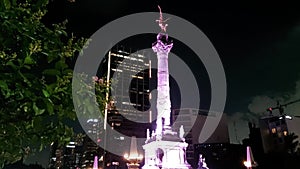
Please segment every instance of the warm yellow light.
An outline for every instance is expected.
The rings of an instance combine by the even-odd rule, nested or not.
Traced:
[[[252,167],[251,162],[249,161],[244,161],[244,165],[248,168]]]
[[[286,131],[283,132],[285,137],[286,135],[287,137],[288,132]]]
[[[276,133],[276,128],[272,128],[272,130],[271,130],[273,134]]]

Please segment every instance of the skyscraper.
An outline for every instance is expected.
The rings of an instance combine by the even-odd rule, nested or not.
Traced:
[[[150,89],[151,71],[151,63],[150,56],[144,53],[126,51],[124,48],[118,47],[113,47],[108,53],[104,61],[100,67],[101,68],[99,71],[100,76],[106,76],[108,72],[111,82],[111,89],[110,94],[112,102],[108,110],[108,122],[115,127],[114,120],[118,122],[121,127],[116,126],[115,129],[120,131],[126,134],[131,135],[130,131],[137,127],[136,123],[148,123],[152,121],[152,113],[153,112],[149,111],[151,105],[149,100],[151,99]],[[136,133],[135,134],[139,134],[141,135],[136,137],[143,137],[144,133]],[[120,122],[120,114],[122,118],[122,122]]]
[[[97,74],[101,77],[104,77],[110,79],[111,87],[109,96],[111,100],[107,107],[107,121],[113,130],[117,131],[119,132],[111,132],[108,129],[105,133],[105,146],[109,147],[111,143],[118,143],[114,145],[114,154],[107,152],[105,157],[106,165],[112,165],[117,162],[121,167],[122,165],[123,154],[129,151],[129,146],[126,146],[131,142],[124,135],[131,137],[131,136],[135,136],[138,138],[145,138],[145,133],[147,128],[151,128],[152,116],[152,112],[149,110],[151,105],[149,100],[151,99],[150,89],[151,71],[151,63],[150,56],[145,53],[139,52],[132,52],[121,47],[116,46],[110,50],[104,60],[101,64]]]
[[[115,104],[119,112],[128,119],[134,121],[141,120],[149,123],[149,114],[142,114],[142,112],[147,110],[150,108],[149,101],[149,93],[150,95],[149,86],[149,81],[151,77],[151,63],[150,58],[142,54],[136,53],[129,53],[124,51],[119,50],[111,53],[110,54],[112,58],[111,66],[113,78],[112,85],[112,95],[114,96]]]

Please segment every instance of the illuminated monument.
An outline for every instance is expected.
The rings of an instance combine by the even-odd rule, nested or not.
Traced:
[[[158,5],[160,12],[160,17],[157,21],[162,31],[157,35],[157,40],[152,46],[153,51],[157,54],[158,63],[157,70],[157,113],[156,130],[150,134],[149,129],[147,132],[147,138],[145,144],[143,148],[145,151],[145,163],[142,169],[156,169],[160,168],[165,169],[186,169],[191,168],[186,159],[186,148],[188,145],[184,139],[184,134],[183,125],[180,129],[179,133],[172,131],[170,124],[170,120],[171,108],[169,82],[168,59],[168,55],[173,45],[172,41],[168,41],[168,35],[166,32],[167,23],[165,22],[169,19],[164,20],[162,16],[161,10]]]

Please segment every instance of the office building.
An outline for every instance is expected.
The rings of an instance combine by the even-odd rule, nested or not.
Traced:
[[[180,109],[176,109],[172,110],[173,128],[178,131],[180,127],[182,124],[184,128],[186,133],[185,137],[185,141],[189,144],[186,151],[187,161],[193,166],[197,165],[197,161],[195,157],[195,153],[194,146],[200,144],[226,143],[229,143],[229,135],[227,123],[226,118],[226,114],[223,114],[220,120],[218,125],[215,130],[209,138],[204,142],[199,142],[200,133],[202,132],[203,125],[204,125],[207,118],[211,118],[212,119],[216,118],[215,114],[211,113],[212,114],[208,115],[207,111],[203,111],[198,109],[188,108],[184,108]]]
[[[111,73],[112,85],[111,84],[112,89],[111,93],[113,97],[114,103],[118,111],[127,119],[134,121],[138,121],[149,122],[149,112],[146,111],[150,108],[149,102],[150,86],[150,81],[151,75],[151,60],[146,56],[142,54],[138,53],[131,53],[121,50],[113,50],[109,52],[110,62]]]
[[[117,46],[111,49],[101,64],[98,73],[100,77],[108,77],[111,81],[111,87],[110,96],[113,101],[112,102],[114,108],[113,111],[108,110],[108,119],[111,126],[114,120],[120,123],[121,127],[116,127],[115,129],[127,135],[134,135],[138,137],[144,137],[144,131],[141,131],[141,126],[146,132],[146,128],[149,128],[150,124],[144,124],[152,122],[152,112],[149,110],[151,105],[149,100],[151,99],[150,89],[151,71],[151,63],[150,54],[144,53],[134,52],[130,52],[130,50],[126,50],[122,47]],[[121,121],[119,116],[122,117]]]
[[[48,167],[50,169],[65,169],[63,168],[72,169],[76,169],[81,168],[81,162],[83,151],[83,146],[82,142],[78,141],[74,139],[76,141],[71,141],[65,146],[59,147],[58,144],[53,142],[51,145],[50,150],[50,161]]]
[[[150,109],[150,101],[151,97],[150,90],[151,70],[151,62],[149,54],[136,52],[131,52],[120,47],[115,47],[110,50],[100,66],[98,72],[98,76],[110,79],[111,85],[110,95],[111,101],[108,105],[107,115],[108,123],[115,132],[106,132],[106,146],[111,146],[110,143],[119,143],[112,146],[116,147],[114,150],[116,154],[108,153],[105,161],[110,166],[118,163],[120,167],[123,165],[122,158],[120,156],[129,151],[129,146],[130,141],[123,135],[131,137],[135,136],[138,138],[146,138],[145,134],[148,127],[151,129],[152,117],[152,113]]]
[[[288,134],[288,129],[286,121],[286,119],[281,116],[273,116],[269,115],[271,116],[262,117],[259,121],[260,129],[262,140],[264,151],[264,153],[281,152],[285,152],[286,150],[286,145],[285,138]]]
[[[102,158],[104,151],[89,137],[85,137],[84,140],[82,150],[82,157],[80,161],[81,161],[81,169],[88,169],[93,167],[95,156],[96,156],[100,157],[98,159],[99,160],[98,164],[100,164],[103,162],[100,160],[104,159]]]

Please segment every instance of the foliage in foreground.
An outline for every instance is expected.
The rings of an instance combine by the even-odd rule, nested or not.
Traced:
[[[54,24],[48,27],[41,21],[47,11],[48,0],[40,0],[36,1],[32,0],[23,1],[9,0],[0,0],[0,90],[0,168],[6,164],[13,163],[25,157],[32,152],[42,149],[54,141],[62,143],[69,141],[73,134],[72,128],[66,125],[65,121],[71,119],[75,120],[76,116],[72,100],[72,79],[73,73],[70,66],[76,54],[80,52],[87,39],[79,39],[66,34],[66,23]],[[101,94],[98,98],[102,98]]]

